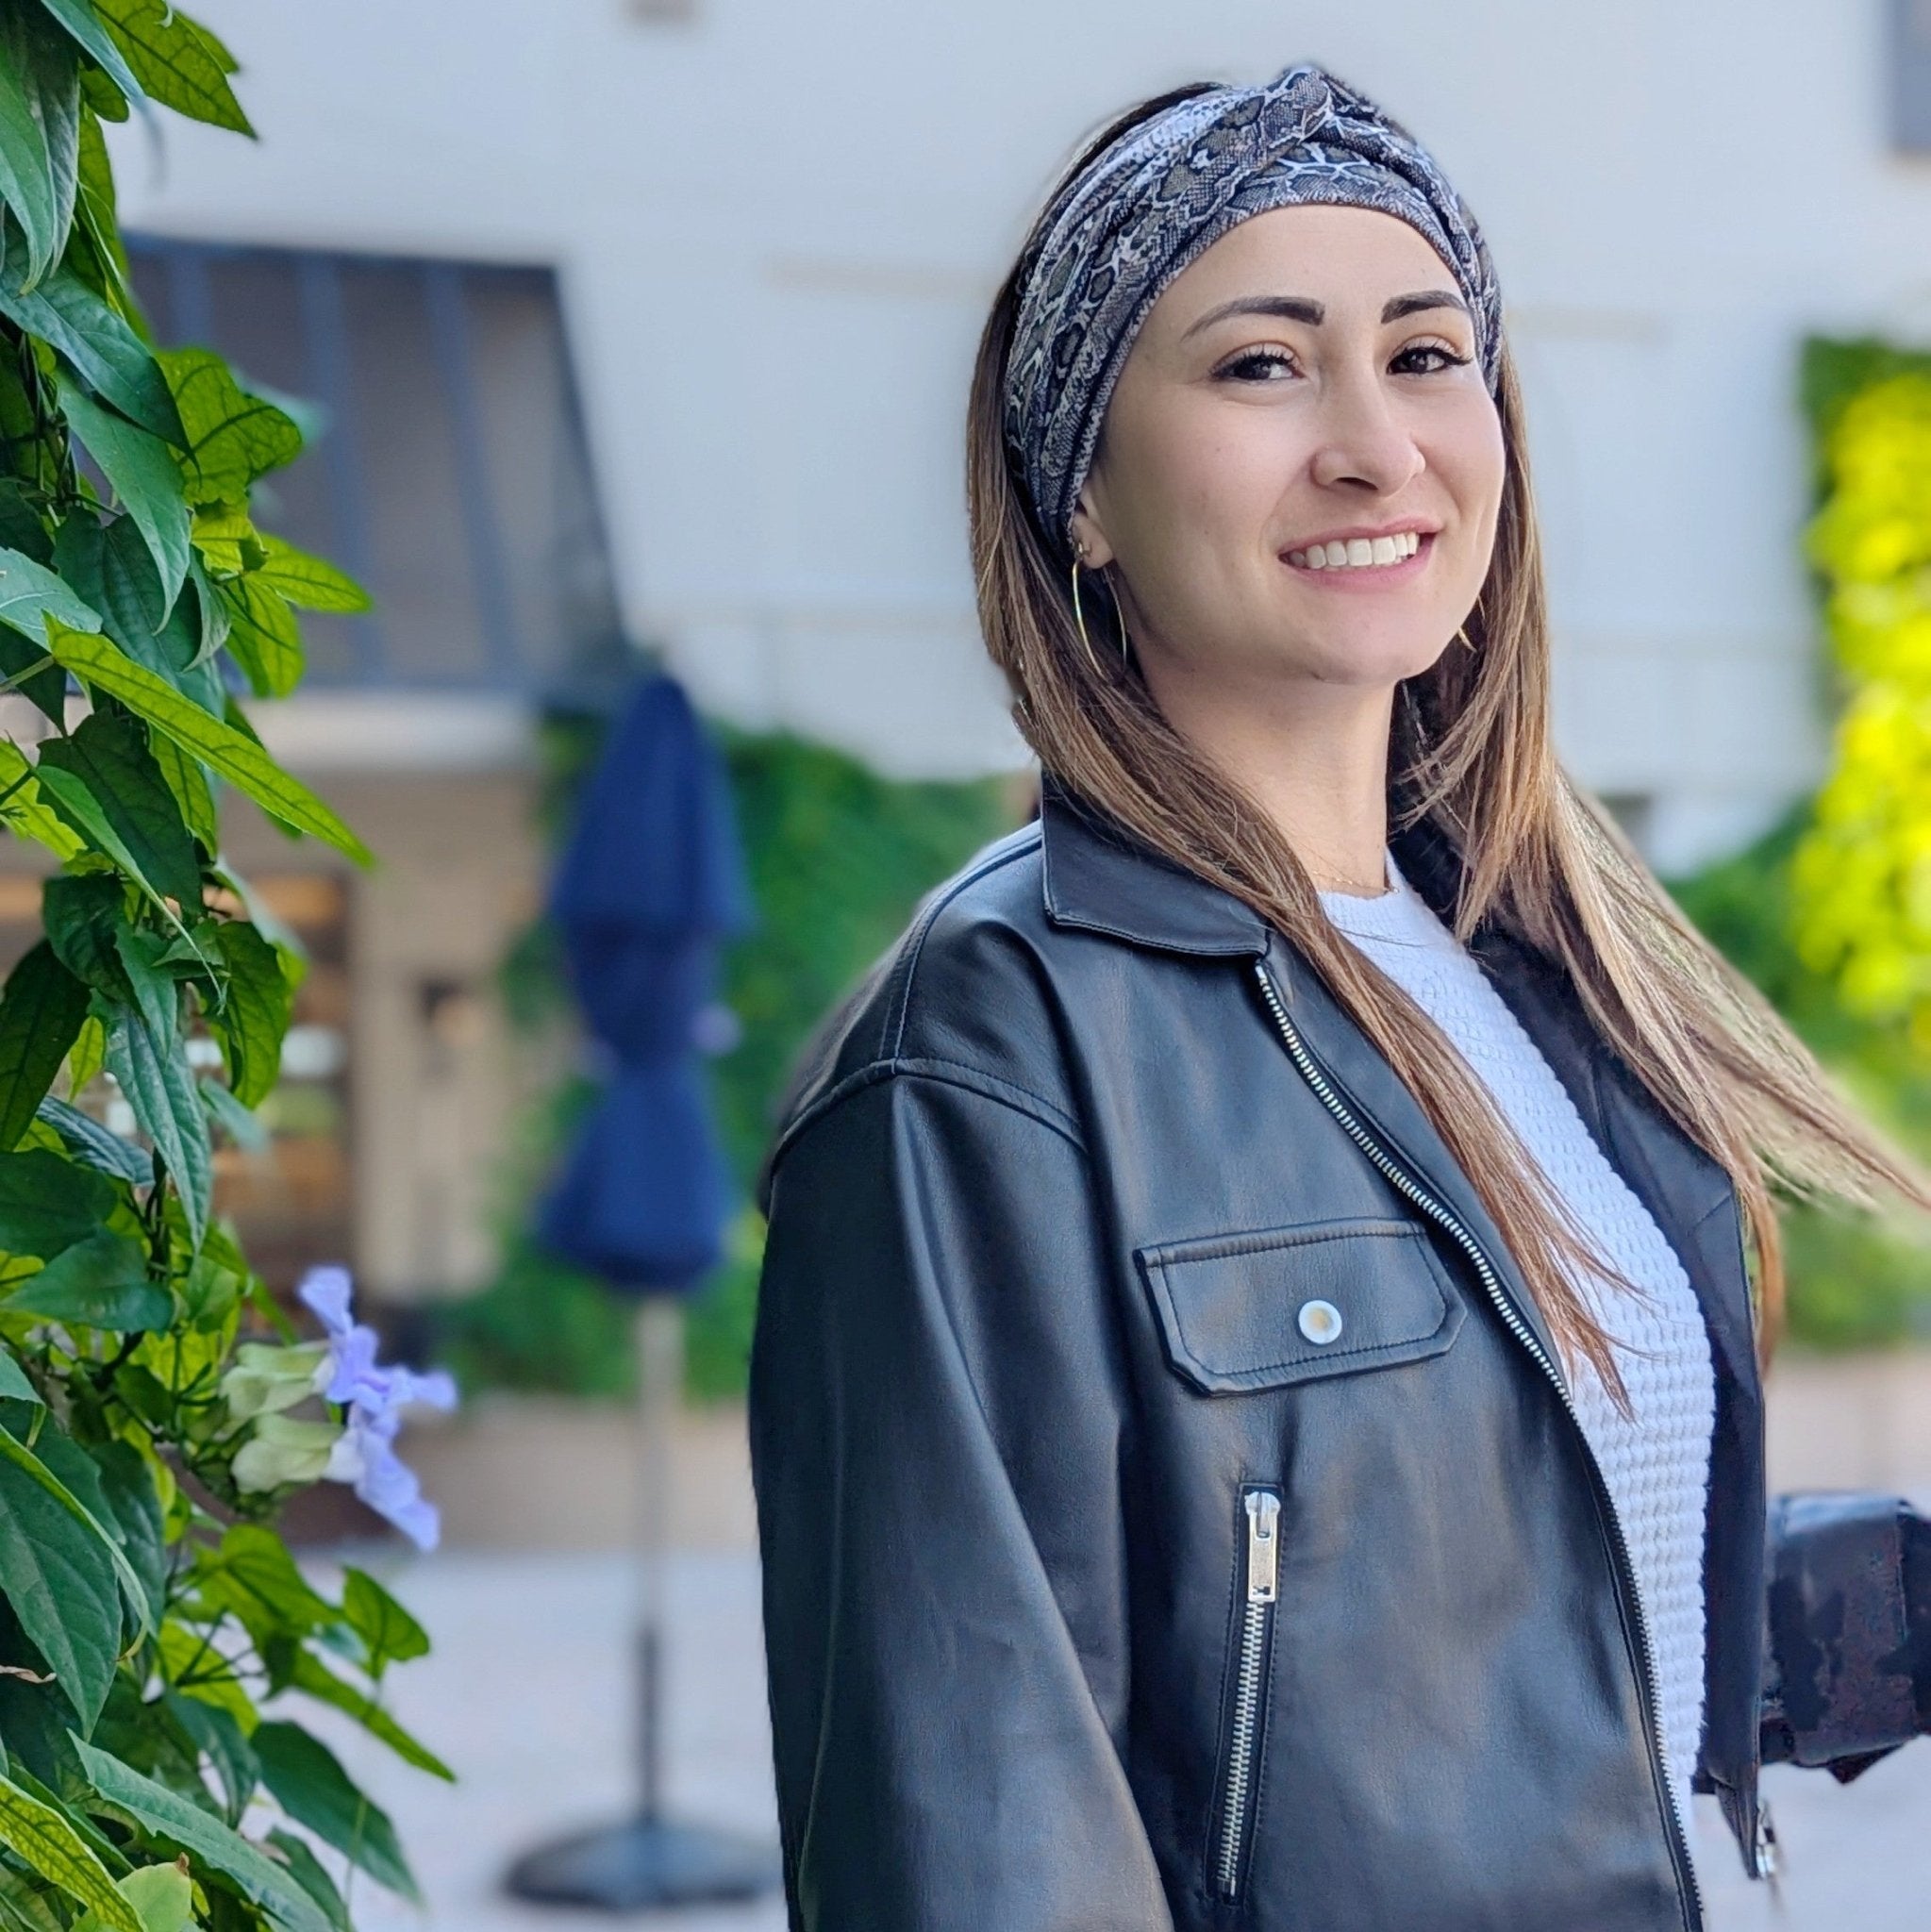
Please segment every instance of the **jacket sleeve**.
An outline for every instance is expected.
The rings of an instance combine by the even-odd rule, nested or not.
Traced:
[[[1767,1611],[1767,1679],[1761,1730],[1763,1760],[1827,1768],[1846,1783],[1914,1737],[1931,1730],[1931,1525],[1902,1497],[1854,1491],[1781,1494],[1773,1500],[1770,1520]]]
[[[953,1069],[866,1078],[802,1124],[772,1163],[767,1240],[751,1369],[751,1441],[763,1570],[765,1640],[785,1883],[794,1932],[1172,1932],[1165,1892],[1120,1756],[1126,1707],[1125,1562],[1119,1481],[1123,1375],[1083,1153],[1057,1110],[987,1075]]]

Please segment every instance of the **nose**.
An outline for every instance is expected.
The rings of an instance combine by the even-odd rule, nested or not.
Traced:
[[[1326,385],[1321,403],[1321,428],[1312,461],[1313,477],[1322,487],[1353,488],[1387,497],[1396,494],[1424,468],[1424,458],[1396,403],[1372,371],[1348,373]]]

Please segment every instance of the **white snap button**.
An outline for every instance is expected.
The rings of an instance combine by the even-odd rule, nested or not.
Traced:
[[[1343,1324],[1340,1312],[1335,1305],[1325,1299],[1312,1299],[1304,1304],[1298,1311],[1297,1324],[1303,1335],[1311,1342],[1322,1344],[1332,1342],[1340,1335]]]

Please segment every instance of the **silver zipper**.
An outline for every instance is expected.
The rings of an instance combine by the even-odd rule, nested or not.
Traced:
[[[1654,1643],[1624,1531],[1561,1372],[1512,1303],[1480,1245],[1455,1213],[1405,1171],[1345,1106],[1313,1059],[1293,1024],[1263,959],[1256,958],[1254,968],[1262,994],[1291,1059],[1319,1099],[1392,1184],[1456,1240],[1471,1260],[1489,1297],[1508,1328],[1543,1371],[1577,1431],[1640,1640],[1644,1725],[1655,1774],[1665,1794],[1673,1857],[1692,1908],[1694,1928],[1706,1923],[1700,1885],[1689,1850],[1687,1825],[1671,1778],[1656,1717],[1660,1707],[1659,1672]]]
[[[1265,1685],[1269,1630],[1278,1585],[1278,1523],[1282,1499],[1272,1489],[1253,1488],[1242,1492],[1246,1524],[1243,1574],[1244,1591],[1238,1670],[1216,1868],[1219,1890],[1224,1898],[1234,1897],[1238,1885]]]

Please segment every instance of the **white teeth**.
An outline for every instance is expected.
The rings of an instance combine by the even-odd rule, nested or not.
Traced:
[[[1390,537],[1333,541],[1286,553],[1289,563],[1305,569],[1385,567],[1404,560],[1420,550],[1421,533],[1407,530]]]

